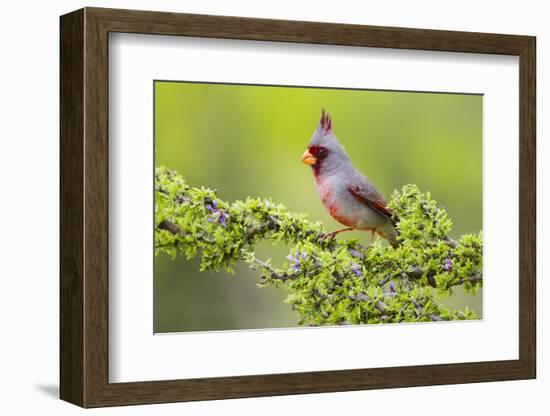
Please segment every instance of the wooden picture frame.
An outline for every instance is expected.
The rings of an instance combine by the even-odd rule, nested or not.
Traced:
[[[62,399],[83,407],[92,407],[342,391],[536,378],[535,274],[536,232],[535,63],[536,43],[534,37],[526,36],[459,32],[245,18],[92,8],[86,8],[61,16],[61,82],[60,101],[61,159],[60,326],[60,395]],[[110,383],[108,377],[108,174],[108,36],[110,32],[287,42],[508,55],[518,56],[520,69],[520,136],[519,149],[520,173],[519,270],[509,270],[519,275],[519,360],[514,360],[297,373],[122,383]]]

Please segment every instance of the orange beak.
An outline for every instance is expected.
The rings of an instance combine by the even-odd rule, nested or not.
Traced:
[[[302,158],[302,162],[308,165],[315,165],[315,164],[317,160],[309,151],[310,150],[307,150],[303,153]]]

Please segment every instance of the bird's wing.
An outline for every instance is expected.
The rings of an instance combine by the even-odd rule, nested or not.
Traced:
[[[349,183],[347,189],[357,201],[366,205],[381,215],[392,219],[393,212],[388,208],[385,200],[375,187],[369,182],[367,178],[361,175],[351,183]]]

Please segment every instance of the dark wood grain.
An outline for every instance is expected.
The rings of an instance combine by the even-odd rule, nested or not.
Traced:
[[[173,35],[214,38],[240,39],[354,46],[360,46],[443,51],[518,55],[528,44],[531,37],[525,36],[417,29],[311,22],[203,15],[142,11],[134,11],[110,9],[87,8],[88,15],[93,15],[93,19],[101,22],[103,29],[113,32],[138,33],[164,35]]]
[[[60,398],[79,405],[84,405],[83,377],[86,371],[82,354],[84,346],[84,316],[83,312],[84,296],[83,278],[84,236],[83,220],[84,212],[82,208],[84,193],[83,179],[84,165],[83,149],[84,125],[84,12],[80,10],[61,19],[60,26],[60,155]]]
[[[86,339],[84,353],[86,367],[85,380],[85,406],[98,402],[102,391],[108,380],[108,223],[109,219],[108,210],[108,32],[102,28],[101,20],[95,18],[94,14],[85,9],[86,22],[85,41],[86,48],[84,52],[86,65],[84,69],[85,87],[85,102],[84,157],[85,161],[84,184],[86,189],[83,208],[85,212],[84,227],[85,231],[84,284],[86,297],[84,306]]]
[[[310,393],[523,379],[536,376],[535,289],[535,225],[536,217],[535,164],[535,38],[523,36],[304,22],[107,9],[87,8],[61,17],[61,315],[61,398],[84,407],[90,407]],[[108,48],[108,32],[118,32],[338,45],[513,55],[520,57],[520,267],[519,272],[520,338],[518,360],[282,374],[126,383],[108,383]]]
[[[519,304],[520,315],[519,319],[520,359],[528,370],[532,378],[536,378],[536,215],[536,41],[534,37],[523,50],[520,55],[520,102],[519,106],[520,122],[520,133],[519,154],[520,160],[519,211],[520,215],[519,228],[519,236],[520,240],[519,249]]]

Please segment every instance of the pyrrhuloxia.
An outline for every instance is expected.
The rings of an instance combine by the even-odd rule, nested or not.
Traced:
[[[333,129],[332,121],[329,115],[323,110],[319,125],[313,135],[307,149],[302,156],[302,161],[311,166],[314,175],[318,193],[324,205],[332,217],[347,227],[328,233],[332,236],[343,231],[360,230],[371,231],[372,235],[371,242],[375,233],[387,240],[394,247],[398,246],[397,234],[391,212],[388,208],[386,202],[380,193],[367,177],[360,173],[353,165],[349,157],[335,135]]]

